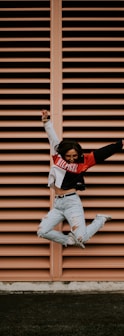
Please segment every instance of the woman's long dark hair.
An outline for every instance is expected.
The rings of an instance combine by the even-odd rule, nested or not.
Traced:
[[[77,162],[82,162],[83,154],[83,150],[79,143],[75,142],[77,141],[69,140],[62,140],[55,148],[58,153],[58,155],[59,153],[64,160],[65,160],[65,156],[67,152],[68,151],[72,149],[75,149],[76,150],[78,154],[78,158]]]

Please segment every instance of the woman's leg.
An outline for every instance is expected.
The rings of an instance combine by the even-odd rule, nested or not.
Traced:
[[[70,238],[75,241],[75,245],[80,246],[84,248],[85,247],[83,244],[83,237],[85,236],[87,228],[86,225],[84,216],[84,212],[80,198],[76,193],[75,195],[67,197],[65,201],[65,209],[64,213],[65,217],[70,225],[71,229],[71,233],[69,235]]]
[[[111,218],[109,215],[102,214],[104,215],[100,214],[97,214],[94,220],[93,220],[91,224],[87,225],[86,235],[85,233],[84,238],[84,242],[88,241],[96,232],[100,230],[100,228],[102,228],[105,222],[112,219]]]
[[[107,215],[100,215],[102,214],[97,215],[95,219],[93,220],[91,224],[86,226],[85,221],[84,214],[84,210],[83,210],[81,201],[78,195],[73,195],[75,196],[70,196],[68,201],[66,203],[66,209],[64,213],[71,227],[71,231],[73,234],[75,240],[75,244],[77,241],[77,245],[79,244],[80,246],[84,248],[83,242],[84,243],[90,239],[104,224],[106,221],[111,219],[111,217]]]
[[[54,227],[62,221],[64,220],[64,216],[63,213],[58,210],[54,208],[52,210],[48,212],[48,214],[44,217],[39,226],[37,234],[40,237],[42,237],[53,241],[61,244],[67,246],[68,235],[64,235],[62,232],[55,230],[53,230]]]

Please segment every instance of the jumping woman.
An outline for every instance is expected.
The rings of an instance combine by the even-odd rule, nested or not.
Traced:
[[[54,188],[55,193],[54,206],[42,220],[37,231],[38,236],[61,244],[65,246],[73,245],[85,248],[86,243],[96,232],[102,228],[105,222],[111,219],[111,215],[101,214],[97,214],[94,220],[87,226],[85,222],[84,212],[80,198],[77,192],[79,190],[85,190],[85,185],[83,175],[89,168],[97,164],[102,163],[109,157],[116,153],[121,151],[124,145],[124,140],[122,140],[93,151],[88,154],[84,154],[80,144],[72,140],[65,140],[59,141],[49,117],[47,110],[42,110],[42,121],[49,140],[53,164],[49,172],[48,185],[49,187]],[[65,220],[67,220],[70,226],[70,231],[67,235],[54,229],[56,225]]]

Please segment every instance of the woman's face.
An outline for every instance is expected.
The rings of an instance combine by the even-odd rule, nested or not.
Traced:
[[[69,163],[73,163],[77,162],[78,158],[78,153],[75,149],[71,149],[67,151],[65,155],[65,161]]]

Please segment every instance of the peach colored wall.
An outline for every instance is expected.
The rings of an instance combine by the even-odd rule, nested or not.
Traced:
[[[103,1],[96,6],[96,2],[85,1],[46,0],[42,1],[19,2],[19,6],[12,7],[13,2],[9,2],[10,7],[0,8],[1,15],[0,26],[0,121],[1,128],[0,173],[1,194],[0,207],[0,281],[120,281],[124,280],[123,256],[124,252],[124,163],[124,157],[123,153],[116,154],[103,165],[98,165],[94,167],[87,173],[86,178],[87,190],[80,194],[85,213],[87,225],[93,219],[97,212],[109,212],[112,216],[112,221],[107,223],[102,230],[89,241],[85,250],[77,248],[65,248],[44,239],[38,239],[36,233],[40,219],[47,213],[53,202],[54,194],[47,187],[47,180],[50,164],[49,144],[40,119],[40,110],[45,107],[49,110],[57,133],[60,138],[75,138],[81,143],[85,152],[98,148],[123,137],[124,121],[124,63],[123,52],[124,30],[124,10],[122,1],[109,3]],[[69,227],[65,221],[56,228],[68,233]]]

